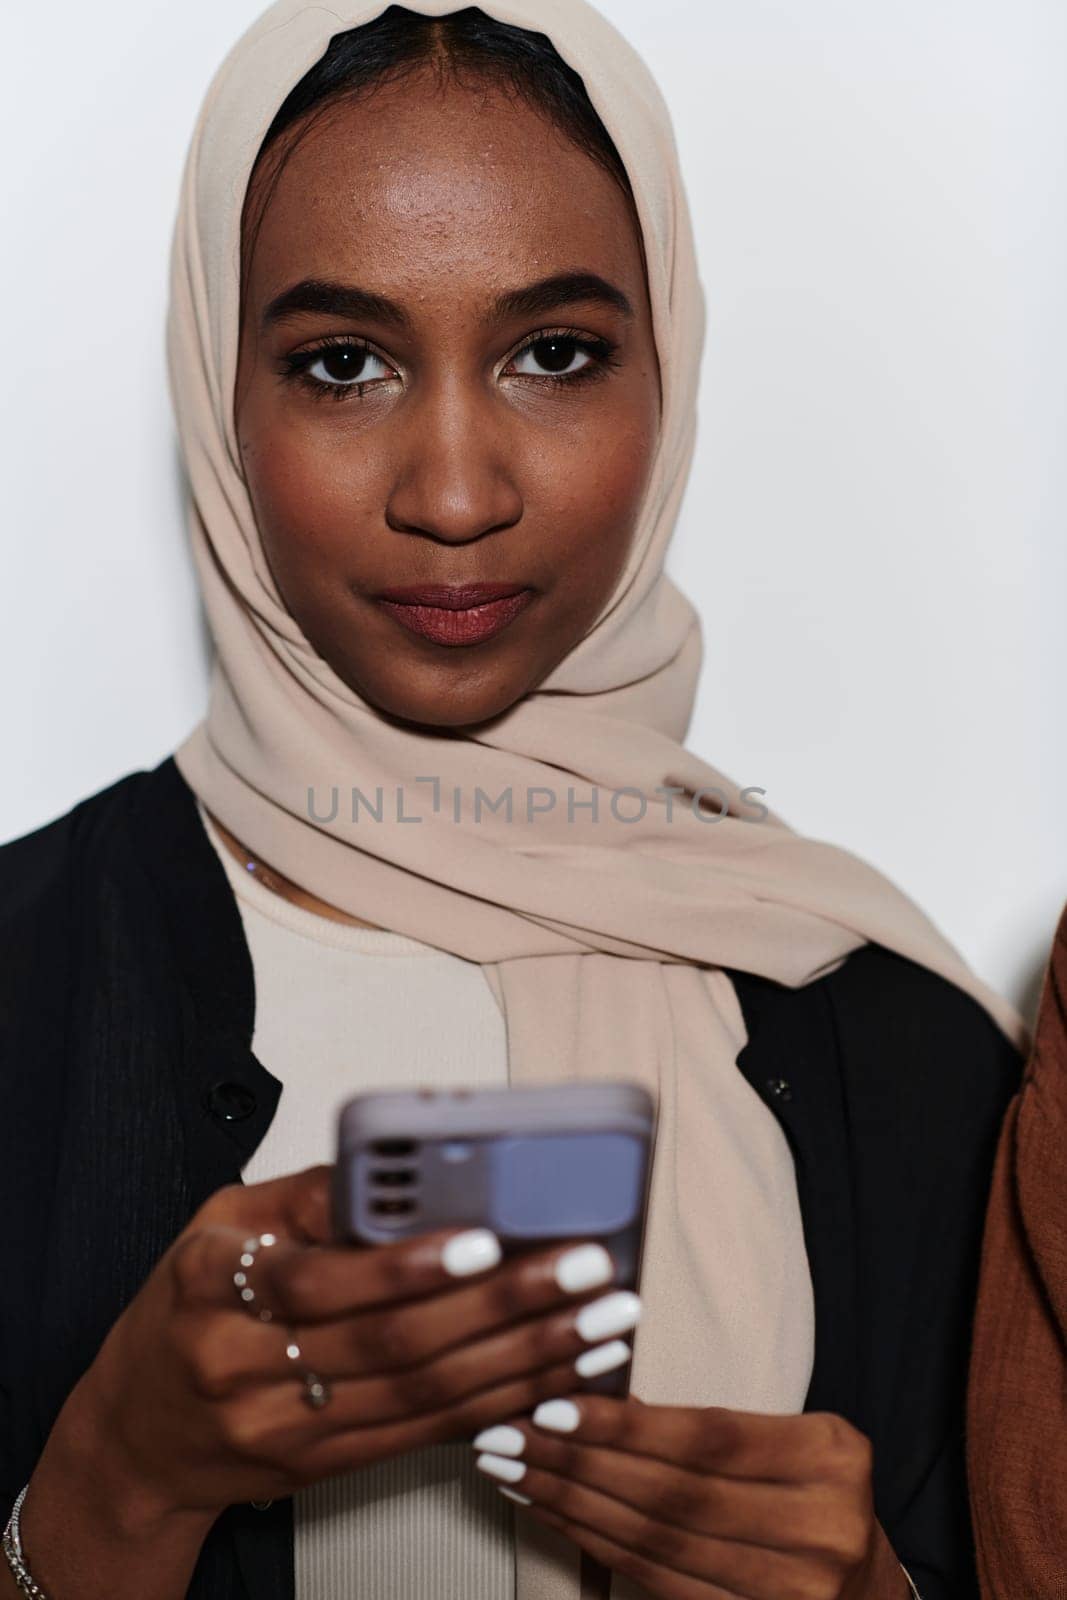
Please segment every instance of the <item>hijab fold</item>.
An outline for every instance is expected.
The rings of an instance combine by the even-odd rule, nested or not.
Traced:
[[[722,1385],[714,1338],[715,1232],[699,1225],[700,1177],[717,1148],[716,1075],[731,1070],[745,1041],[740,1009],[722,968],[737,967],[795,987],[812,981],[871,940],[929,967],[974,997],[1018,1044],[1024,1031],[1012,1009],[980,983],[920,910],[873,869],[842,850],[797,836],[773,815],[757,821],[734,784],[684,746],[703,658],[699,616],[663,568],[692,459],[705,308],[670,118],[652,77],[634,50],[586,0],[482,0],[481,9],[498,20],[544,33],[580,76],[629,173],[643,238],[663,400],[657,451],[626,565],[594,626],[534,691],[471,737],[413,731],[382,717],[318,657],[283,604],[264,555],[241,469],[231,410],[238,348],[241,208],[255,154],[280,102],[338,34],[382,13],[382,0],[278,0],[235,45],[210,86],[190,144],[173,244],[167,357],[189,487],[191,542],[216,653],[207,716],[174,753],[180,772],[210,812],[271,866],[343,911],[478,962],[506,1020],[510,1080],[518,1083],[580,1077],[629,1078],[646,1084],[658,1103],[658,1125],[641,1287],[647,1311],[635,1339],[631,1389],[645,1401],[695,1405],[738,1402]],[[577,1549],[542,1529],[518,1533],[518,1600],[579,1600]],[[758,1393],[764,1410],[800,1409],[787,1349]],[[410,9],[435,17],[459,8],[447,0],[407,0]],[[381,820],[350,806],[354,787],[381,809]],[[752,1095],[753,1133],[770,1112]],[[513,816],[488,804],[510,789]]]

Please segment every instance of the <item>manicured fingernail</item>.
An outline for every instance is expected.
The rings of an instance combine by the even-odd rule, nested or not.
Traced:
[[[446,1272],[453,1276],[464,1277],[495,1267],[502,1260],[502,1252],[497,1236],[487,1229],[474,1229],[453,1236],[445,1245],[442,1252],[442,1263]]]
[[[518,1429],[509,1425],[496,1425],[483,1431],[473,1439],[473,1445],[476,1449],[515,1458],[523,1453],[526,1442],[524,1434]]]
[[[497,1492],[520,1505],[529,1506],[532,1502],[530,1498],[508,1488],[500,1485]]]
[[[641,1312],[641,1302],[637,1295],[629,1291],[619,1291],[603,1297],[583,1307],[576,1316],[576,1327],[581,1336],[590,1343],[597,1343],[632,1329],[637,1325]]]
[[[572,1401],[560,1399],[544,1402],[537,1406],[532,1416],[533,1423],[541,1427],[562,1432],[572,1432],[578,1427],[580,1420],[580,1413],[578,1408]],[[587,1356],[598,1352],[593,1351],[584,1353]]]
[[[491,1476],[509,1483],[518,1482],[526,1472],[525,1462],[489,1453],[478,1455],[475,1465],[478,1469]]]
[[[610,1282],[614,1274],[614,1264],[607,1250],[597,1244],[587,1244],[573,1249],[560,1256],[555,1263],[555,1275],[558,1285],[566,1292],[576,1293]]]
[[[622,1340],[616,1340],[585,1352],[576,1359],[575,1368],[578,1374],[583,1377],[593,1377],[621,1366],[631,1358],[631,1348]]]

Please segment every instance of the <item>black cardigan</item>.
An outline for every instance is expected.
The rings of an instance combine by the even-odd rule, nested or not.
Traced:
[[[282,1086],[251,1052],[255,1003],[252,966],[235,898],[181,774],[170,757],[152,771],[132,773],[47,825],[0,848],[0,1525],[32,1471],[63,1401],[161,1254],[209,1193],[235,1180],[270,1125]],[[978,1005],[947,982],[880,948],[868,945],[829,976],[796,992],[747,974],[733,974],[750,1036],[738,1067],[780,1121],[793,1153],[815,1301],[815,1361],[806,1410],[832,1410],[852,1420],[874,1443],[876,1511],[926,1600],[977,1596],[963,1458],[963,1395],[981,1226],[998,1124],[1020,1077],[1021,1061]],[[294,1600],[292,1499],[259,1512],[246,1503],[226,1508],[204,1544],[188,1600]]]

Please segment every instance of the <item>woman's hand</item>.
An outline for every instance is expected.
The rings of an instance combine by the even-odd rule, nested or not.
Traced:
[[[279,1498],[318,1480],[424,1445],[470,1434],[578,1384],[577,1358],[634,1327],[637,1297],[609,1290],[615,1267],[600,1244],[559,1244],[500,1263],[499,1246],[486,1230],[451,1230],[372,1249],[335,1245],[330,1238],[328,1165],[263,1184],[227,1186],[209,1199],[165,1254],[108,1334],[91,1366],[68,1397],[31,1480],[23,1515],[24,1544],[39,1582],[61,1594],[97,1593],[74,1582],[63,1588],[65,1553],[56,1532],[71,1509],[90,1520],[118,1570],[137,1547],[159,1555],[172,1532],[175,1555],[170,1582],[156,1569],[154,1594],[184,1593],[181,1569],[218,1513],[231,1502]],[[277,1237],[246,1269],[257,1306],[270,1307],[275,1320],[263,1323],[242,1304],[234,1280],[246,1238],[266,1231]],[[309,1407],[301,1377],[285,1350],[294,1326],[303,1365],[328,1380],[333,1395],[321,1410]],[[583,1313],[590,1301],[600,1302],[592,1321]]]
[[[475,1440],[480,1467],[528,1507],[531,1515],[559,1530],[604,1565],[624,1575],[661,1600],[906,1600],[911,1587],[873,1512],[869,1442],[841,1417],[825,1414],[775,1416],[726,1410],[666,1407],[585,1394],[542,1404],[533,1416],[486,1431]]]

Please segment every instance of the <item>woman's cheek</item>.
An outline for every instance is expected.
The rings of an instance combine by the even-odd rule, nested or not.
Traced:
[[[272,564],[288,566],[293,559],[305,560],[309,554],[349,556],[362,544],[357,534],[374,506],[374,490],[368,481],[367,464],[339,458],[337,450],[308,447],[307,442],[291,444],[276,439],[269,448],[257,451],[246,470],[255,518]]]
[[[564,547],[557,552],[561,562],[599,576],[602,585],[623,566],[631,544],[648,476],[647,440],[624,429],[607,437],[602,433],[579,466],[575,466],[569,477],[569,492],[559,497],[554,521]]]

